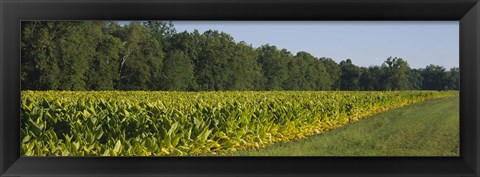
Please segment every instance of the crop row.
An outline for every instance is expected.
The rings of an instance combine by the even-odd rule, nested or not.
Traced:
[[[133,91],[21,91],[21,154],[28,156],[145,156],[186,155],[222,155],[241,149],[262,147],[277,142],[301,138],[332,129],[386,110],[430,99],[455,95],[456,92],[421,91],[361,92],[306,91],[298,92],[289,91],[257,92],[155,92]]]

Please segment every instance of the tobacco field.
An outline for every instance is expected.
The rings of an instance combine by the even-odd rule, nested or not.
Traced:
[[[174,92],[152,91],[21,91],[21,155],[26,156],[199,156],[222,155],[245,149],[258,149],[277,142],[285,142],[310,136],[339,127],[387,110],[431,99],[453,96],[459,92],[439,91],[241,91],[219,92]]]

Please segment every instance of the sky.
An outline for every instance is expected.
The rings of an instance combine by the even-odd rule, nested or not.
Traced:
[[[423,68],[430,64],[440,65],[446,68],[459,67],[459,21],[453,21],[172,21],[178,33],[185,31],[191,32],[197,28],[201,33],[210,29],[226,32],[232,36],[236,42],[243,41],[256,47],[266,44],[274,45],[280,49],[284,48],[295,54],[300,51],[305,51],[316,57],[330,57],[338,63],[343,60],[350,59],[356,66],[366,66],[381,65],[389,56],[398,57],[407,61],[412,68]]]

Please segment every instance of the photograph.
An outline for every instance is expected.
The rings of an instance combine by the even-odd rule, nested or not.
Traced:
[[[21,20],[20,45],[20,156],[152,156],[156,157],[177,156],[218,156],[241,157],[247,156],[384,157],[460,157],[460,21],[222,21],[142,20],[132,21],[82,20],[69,21],[59,20]]]

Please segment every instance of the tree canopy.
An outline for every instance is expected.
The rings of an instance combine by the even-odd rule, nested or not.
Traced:
[[[177,32],[171,22],[159,21],[133,22],[127,25],[121,25],[112,21],[31,21],[22,23],[21,50],[21,86],[23,90],[161,90],[194,91],[243,90],[458,90],[460,83],[459,68],[446,68],[436,65],[430,65],[423,68],[412,69],[405,59],[391,56],[377,66],[363,67],[357,66],[349,59],[337,63],[331,58],[318,58],[304,51],[293,54],[286,49],[278,49],[275,45],[266,44],[256,48],[242,41],[238,42],[229,34],[211,29],[200,34],[197,30],[190,32]]]

